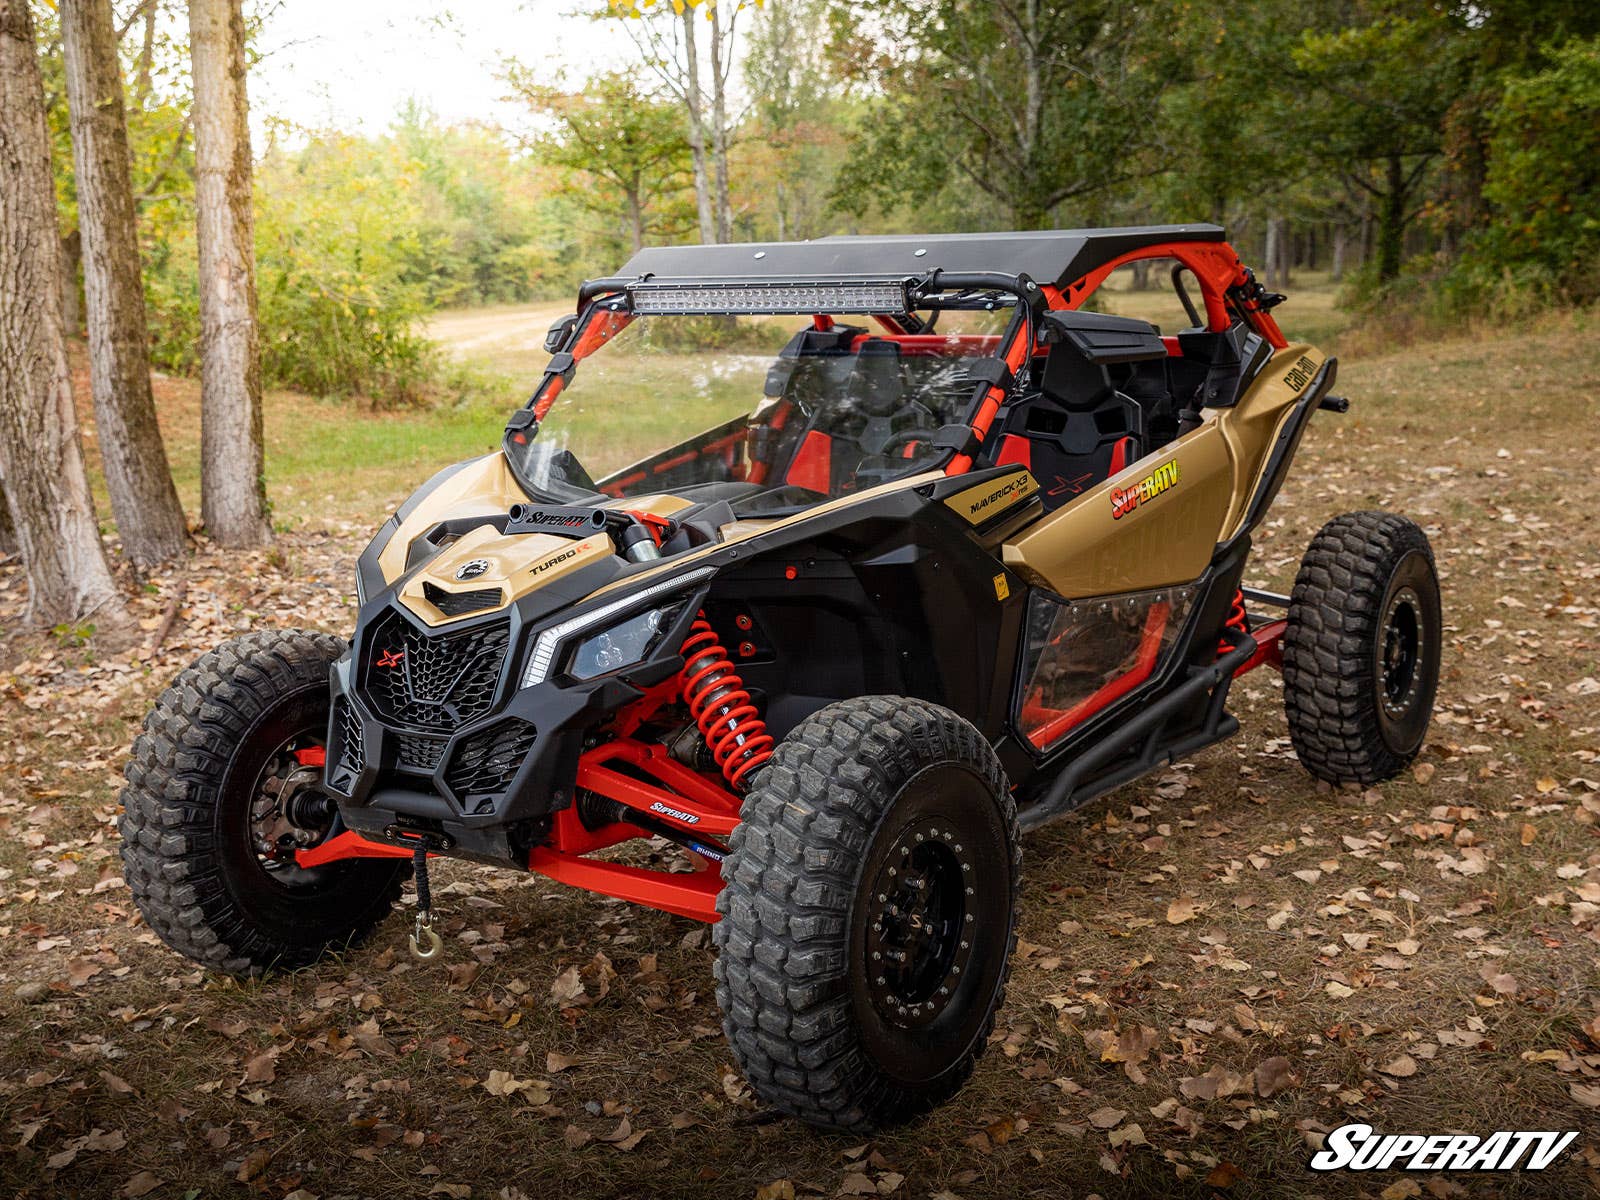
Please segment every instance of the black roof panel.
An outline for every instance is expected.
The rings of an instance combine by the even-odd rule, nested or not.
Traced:
[[[623,278],[647,273],[662,279],[891,277],[921,275],[935,269],[961,273],[985,271],[1027,275],[1041,283],[1065,285],[1129,251],[1164,242],[1221,242],[1225,231],[1212,223],[1094,229],[925,235],[833,236],[805,242],[743,243],[642,248],[616,274]]]

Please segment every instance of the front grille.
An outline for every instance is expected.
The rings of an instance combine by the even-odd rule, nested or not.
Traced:
[[[396,746],[397,763],[404,768],[431,774],[436,768],[443,755],[444,748],[446,743],[444,739],[412,734],[396,734],[393,739]]]
[[[503,598],[502,590],[496,587],[460,592],[451,592],[425,580],[422,588],[425,599],[446,616],[455,617],[493,608],[499,605]]]
[[[364,751],[361,727],[352,705],[341,695],[334,700],[330,728],[335,743],[331,748],[331,754],[325,776],[326,785],[344,795],[350,795],[362,767]]]
[[[464,740],[455,751],[445,776],[448,786],[459,797],[503,792],[509,787],[517,771],[532,748],[536,738],[536,727],[514,718],[510,718]]]
[[[372,701],[381,714],[399,724],[424,729],[448,730],[490,711],[509,640],[508,620],[457,632],[429,636],[394,614],[371,637],[368,661],[367,684]]]

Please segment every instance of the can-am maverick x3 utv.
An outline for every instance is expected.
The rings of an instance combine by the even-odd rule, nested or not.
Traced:
[[[360,613],[351,642],[306,630],[246,634],[205,655],[163,694],[132,751],[122,824],[127,881],[152,930],[203,965],[240,974],[305,964],[372,931],[415,870],[420,899],[415,941],[437,949],[425,892],[427,854],[506,866],[715,924],[717,994],[731,1050],[760,1098],[813,1124],[855,1129],[899,1122],[952,1096],[972,1071],[1000,1006],[1013,942],[1021,833],[1238,729],[1225,704],[1234,678],[1264,663],[1281,668],[1292,744],[1309,771],[1334,784],[1392,777],[1418,752],[1431,713],[1442,639],[1431,548],[1415,523],[1381,511],[1340,515],[1316,536],[1289,597],[1242,586],[1250,538],[1279,490],[1312,412],[1347,407],[1331,393],[1336,361],[1279,333],[1267,294],[1211,225],[645,249],[615,276],[582,286],[577,313],[551,327],[544,378],[494,453],[441,470],[388,519],[356,564]],[[1190,326],[1167,336],[1147,322],[1083,311],[1084,302],[1117,266],[1166,259]],[[623,843],[662,838],[687,850],[675,870]]]

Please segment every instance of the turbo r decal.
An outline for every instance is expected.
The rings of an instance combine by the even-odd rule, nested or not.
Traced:
[[[1175,459],[1155,469],[1151,474],[1127,488],[1112,488],[1109,493],[1113,509],[1112,513],[1113,519],[1119,519],[1168,490],[1176,486],[1179,480],[1179,464]]]

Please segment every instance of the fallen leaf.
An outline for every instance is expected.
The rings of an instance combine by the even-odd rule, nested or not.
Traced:
[[[1121,1122],[1127,1115],[1126,1110],[1109,1107],[1103,1107],[1088,1115],[1088,1122],[1097,1128],[1104,1129],[1112,1128]]]
[[[796,1200],[796,1194],[793,1182],[788,1179],[780,1179],[768,1183],[757,1188],[753,1200]]]
[[[579,1059],[552,1051],[548,1051],[546,1057],[546,1073],[558,1073],[569,1069],[578,1063]]]
[[[1169,905],[1166,915],[1166,920],[1169,924],[1178,925],[1194,919],[1199,915],[1200,909],[1194,897],[1185,895],[1174,899]]]
[[[151,1172],[147,1170],[141,1170],[125,1181],[120,1194],[129,1200],[134,1200],[147,1194],[161,1185],[162,1180]]]
[[[272,1151],[265,1148],[259,1148],[246,1156],[242,1162],[235,1177],[238,1182],[248,1183],[262,1175],[265,1171],[272,1157]]]
[[[553,1000],[558,1004],[568,1004],[585,994],[585,986],[580,975],[580,967],[574,966],[559,974],[552,985],[550,993]]]
[[[1207,1185],[1215,1188],[1224,1189],[1228,1188],[1244,1177],[1244,1173],[1235,1165],[1229,1161],[1224,1160],[1216,1165],[1207,1176],[1206,1181]]]
[[[1257,1065],[1254,1075],[1256,1093],[1264,1099],[1296,1086],[1292,1071],[1292,1066],[1288,1058],[1281,1056],[1276,1056],[1264,1060]]]
[[[1600,1086],[1585,1085],[1574,1082],[1569,1085],[1569,1093],[1575,1101],[1587,1107],[1600,1108]]]
[[[1417,1074],[1418,1066],[1416,1062],[1410,1055],[1401,1054],[1386,1064],[1377,1068],[1381,1072],[1396,1078],[1408,1078]]]
[[[1380,1192],[1380,1200],[1410,1200],[1421,1195],[1422,1191],[1421,1186],[1417,1181],[1410,1179],[1402,1179],[1391,1184]]]

